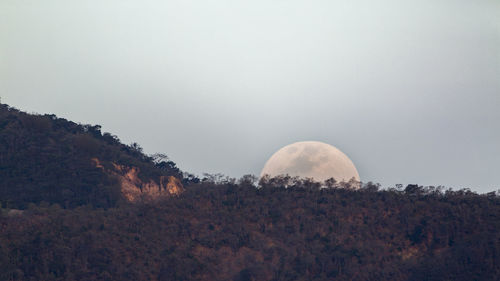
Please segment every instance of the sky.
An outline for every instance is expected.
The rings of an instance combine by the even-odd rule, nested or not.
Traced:
[[[258,175],[268,158],[283,146],[299,141],[316,140],[333,145],[348,155],[356,166],[362,181],[374,181],[386,186],[413,183],[469,189],[486,192],[500,189],[500,2],[496,0],[382,0],[378,1],[292,0],[98,0],[0,0],[0,96],[2,102],[28,112],[51,113],[80,123],[101,124],[104,130],[118,136],[125,143],[138,142],[147,153],[165,153],[183,170],[199,175],[203,173],[222,173],[235,178],[249,173]]]

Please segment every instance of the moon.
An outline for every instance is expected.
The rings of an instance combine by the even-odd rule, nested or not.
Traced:
[[[316,181],[321,182],[333,177],[337,182],[348,181],[353,178],[357,181],[361,181],[358,172],[352,161],[343,152],[331,145],[322,142],[314,141],[303,141],[294,143],[286,146],[274,153],[266,163],[261,173],[261,176],[268,175],[272,177],[282,175],[297,176],[301,178],[311,178]]]

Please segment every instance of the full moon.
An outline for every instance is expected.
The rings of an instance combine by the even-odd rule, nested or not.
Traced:
[[[356,181],[360,181],[359,175],[356,168],[350,159],[343,152],[331,145],[325,143],[314,141],[305,141],[291,144],[282,148],[272,155],[265,165],[261,173],[261,177],[265,175],[273,176],[284,175],[297,176],[301,178],[312,178],[316,181],[321,182],[333,177],[337,182],[348,181],[353,177]]]

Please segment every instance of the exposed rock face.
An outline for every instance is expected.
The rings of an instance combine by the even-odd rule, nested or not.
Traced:
[[[180,194],[184,190],[180,180],[173,176],[164,176],[160,177],[159,184],[152,179],[148,182],[144,182],[138,177],[140,170],[135,167],[129,167],[112,163],[114,169],[106,169],[97,158],[93,158],[92,160],[96,167],[100,168],[112,175],[117,177],[120,183],[123,196],[130,202],[151,201]]]

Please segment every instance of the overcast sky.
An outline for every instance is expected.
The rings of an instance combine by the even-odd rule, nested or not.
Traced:
[[[259,174],[267,159],[280,148],[295,141],[316,140],[332,144],[349,156],[357,167],[362,180],[379,182],[384,186],[413,183],[471,189],[482,192],[500,189],[500,0],[383,0],[379,1],[289,0],[140,0],[0,0],[0,94],[2,102],[29,112],[52,113],[77,122],[99,124],[126,143],[137,142],[149,153],[161,152],[167,154],[182,169],[196,174],[220,172],[235,178],[248,173]]]

